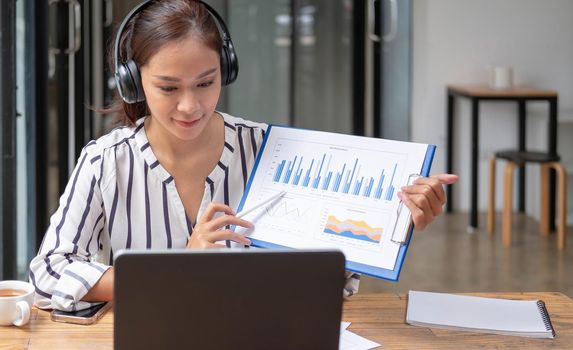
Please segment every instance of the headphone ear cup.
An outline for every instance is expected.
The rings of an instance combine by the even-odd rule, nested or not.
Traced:
[[[224,45],[221,49],[220,56],[220,60],[221,80],[221,84],[224,85],[228,85],[229,83],[229,68],[230,70],[227,51]]]
[[[128,61],[119,65],[116,75],[116,81],[120,95],[125,102],[131,104],[145,101],[145,97],[141,81],[141,78],[137,64],[132,60],[128,60]]]
[[[232,83],[236,80],[238,73],[238,62],[234,48],[232,42],[228,41],[229,42],[224,43],[221,49],[221,55],[220,53],[221,61],[221,67],[222,85],[228,85]]]
[[[131,74],[136,95],[135,101],[138,102],[144,102],[145,100],[145,96],[143,87],[141,79],[141,75],[138,66],[134,60],[130,60],[127,62],[128,68],[129,66],[129,71]]]

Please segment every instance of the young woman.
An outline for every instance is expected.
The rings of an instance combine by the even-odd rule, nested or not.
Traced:
[[[49,226],[38,254],[30,263],[30,279],[36,287],[36,305],[42,308],[70,310],[87,308],[95,302],[111,300],[113,296],[113,253],[121,249],[192,248],[213,248],[228,245],[250,245],[249,239],[225,228],[230,224],[250,228],[252,223],[235,217],[235,212],[264,136],[266,125],[248,121],[215,111],[222,85],[234,79],[232,46],[214,11],[197,0],[158,0],[147,2],[127,17],[119,31],[115,59],[119,73],[118,83],[123,99],[113,109],[122,115],[125,126],[116,129],[85,146]],[[445,196],[441,185],[456,182],[457,176],[443,174],[430,178],[421,178],[413,185],[403,189],[399,196],[411,210],[416,228],[422,229],[442,212]],[[349,275],[346,292],[350,294],[357,290],[358,278]]]

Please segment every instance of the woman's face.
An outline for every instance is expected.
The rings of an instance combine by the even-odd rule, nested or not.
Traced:
[[[221,82],[219,60],[219,53],[191,35],[182,40],[164,45],[141,69],[142,83],[147,103],[151,113],[153,128],[158,127],[181,140],[188,141],[197,138],[205,128],[214,112],[221,91]]]

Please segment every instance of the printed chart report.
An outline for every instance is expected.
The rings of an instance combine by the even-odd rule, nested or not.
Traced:
[[[412,175],[428,175],[435,148],[431,145],[403,142],[282,127],[270,126],[241,203],[239,210],[250,208],[281,191],[287,192],[281,198],[248,214],[245,219],[254,222],[255,228],[251,230],[240,228],[235,229],[251,238],[254,246],[265,247],[316,248],[338,248],[346,255],[348,269],[392,280],[397,280],[407,245],[391,240],[395,229],[410,230],[409,224],[396,226],[402,220],[409,220],[406,207],[400,205],[397,193]]]

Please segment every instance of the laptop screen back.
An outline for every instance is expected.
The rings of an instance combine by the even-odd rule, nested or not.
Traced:
[[[338,349],[344,280],[345,259],[339,251],[246,250],[190,251],[127,251],[117,256],[115,262],[114,339],[115,349]]]

